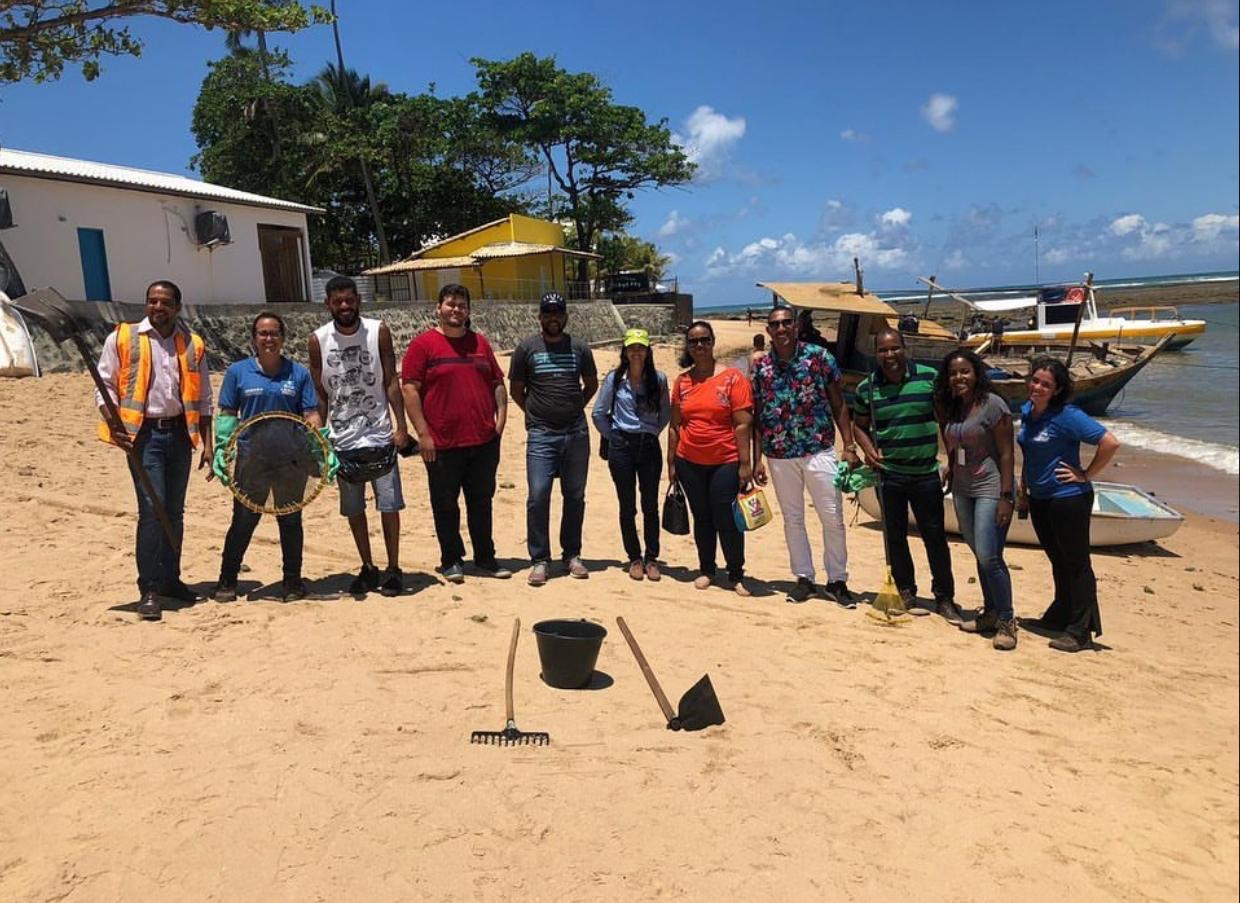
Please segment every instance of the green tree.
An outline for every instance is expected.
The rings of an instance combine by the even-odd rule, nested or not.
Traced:
[[[482,103],[490,116],[495,133],[527,147],[539,155],[551,186],[562,195],[568,208],[560,213],[573,221],[576,249],[589,251],[603,232],[622,230],[632,219],[624,203],[638,190],[685,184],[691,179],[696,167],[673,141],[665,119],[651,124],[640,109],[615,103],[611,91],[590,73],[569,73],[557,65],[554,57],[539,58],[528,52],[506,62],[474,58]],[[578,261],[578,280],[587,281],[587,260]]]
[[[660,280],[665,276],[671,258],[661,253],[654,244],[624,232],[604,234],[598,241],[595,250],[602,258],[598,263],[600,272],[610,274],[628,270],[646,270],[654,280]]]
[[[0,83],[10,83],[32,78],[38,82],[59,79],[66,65],[79,65],[85,79],[92,80],[99,75],[102,56],[141,55],[143,44],[124,23],[136,17],[154,17],[232,31],[291,32],[332,18],[324,8],[281,0],[0,0]]]

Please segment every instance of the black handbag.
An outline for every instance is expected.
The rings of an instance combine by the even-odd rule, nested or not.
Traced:
[[[662,515],[662,528],[669,533],[676,535],[686,535],[690,533],[690,524],[688,506],[683,490],[678,482],[674,482],[669,487],[665,497]]]
[[[365,484],[386,475],[396,466],[397,452],[395,445],[390,443],[386,445],[349,450],[338,450],[337,455],[340,465],[337,476],[340,480],[353,484]]]

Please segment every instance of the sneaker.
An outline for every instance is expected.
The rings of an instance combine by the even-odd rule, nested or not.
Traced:
[[[975,619],[962,621],[959,628],[964,632],[988,635],[996,632],[998,625],[998,618],[992,611],[982,611]]]
[[[464,582],[465,576],[463,566],[461,562],[456,562],[441,568],[441,572],[445,580],[454,584],[460,584]]]
[[[527,580],[528,585],[538,587],[545,585],[548,578],[548,563],[540,561],[533,564],[530,569]]]
[[[1014,619],[997,620],[996,632],[992,644],[994,649],[1002,651],[1011,651],[1017,647],[1017,627]]]
[[[661,578],[661,571],[656,561],[652,560],[646,562],[645,569],[646,578],[652,582],[658,582]]]
[[[589,572],[579,556],[574,556],[566,562],[566,567],[568,575],[577,579],[587,579],[589,576]]]
[[[815,590],[814,584],[809,578],[803,577],[798,577],[796,582],[786,595],[786,601],[793,603],[804,603],[814,594]]]
[[[948,623],[959,627],[963,621],[963,617],[960,608],[956,604],[953,599],[947,598],[935,599],[937,613],[945,619]]]
[[[823,589],[824,597],[847,609],[855,609],[857,605],[857,597],[847,586],[845,581],[828,582]]]
[[[914,590],[910,589],[900,589],[899,592],[907,612],[911,615],[919,617],[929,616],[932,613],[925,603],[917,598]]]
[[[1058,651],[1070,653],[1074,653],[1092,649],[1093,645],[1092,641],[1088,638],[1083,640],[1068,633],[1064,633],[1063,635],[1050,641],[1049,647]]]
[[[513,575],[512,571],[502,566],[495,560],[484,562],[475,561],[476,568],[488,576],[497,579],[510,579]]]
[[[228,603],[237,600],[237,581],[228,581],[221,579],[217,585],[213,593],[213,599],[218,603]]]
[[[303,579],[299,577],[293,577],[283,579],[281,601],[286,603],[298,601],[305,598],[308,591],[305,583]]]
[[[642,561],[638,560],[633,560],[628,567],[628,573],[631,579],[638,581],[644,580],[645,575],[645,568]]]
[[[380,581],[380,573],[377,567],[372,564],[363,564],[361,569],[350,585],[349,592],[353,595],[362,595],[378,589]]]
[[[399,596],[403,591],[403,571],[398,567],[391,567],[390,565],[384,573],[382,582],[379,587],[380,594],[386,597],[392,597]]]

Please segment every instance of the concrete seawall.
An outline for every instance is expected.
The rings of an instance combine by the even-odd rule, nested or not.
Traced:
[[[642,326],[658,337],[675,334],[675,310],[667,304],[614,305],[608,300],[569,302],[568,332],[592,344],[619,341],[629,326]],[[254,305],[184,305],[181,316],[206,342],[211,368],[220,369],[249,355],[251,320],[265,307]],[[510,350],[524,338],[538,331],[537,302],[475,301],[472,308],[472,326],[487,337],[497,351]],[[436,322],[433,302],[371,304],[363,309],[363,315],[382,318],[392,330],[398,358],[413,337]],[[88,342],[96,353],[117,322],[142,320],[144,313],[142,305],[98,302],[70,302],[75,314],[89,329]],[[286,321],[288,332],[286,354],[305,364],[308,335],[329,319],[322,304],[274,305],[270,307]],[[30,329],[43,372],[61,372],[83,370],[81,359],[72,345],[59,346],[33,323]]]

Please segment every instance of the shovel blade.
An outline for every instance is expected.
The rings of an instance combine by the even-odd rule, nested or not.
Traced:
[[[674,730],[697,731],[713,725],[725,724],[725,717],[708,674],[704,676],[679,699],[678,716],[668,725]]]
[[[45,331],[57,343],[67,341],[82,332],[82,326],[73,313],[66,300],[52,288],[42,288],[11,301],[11,305]]]

